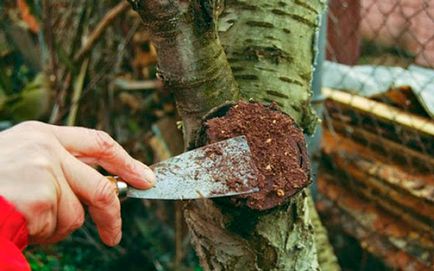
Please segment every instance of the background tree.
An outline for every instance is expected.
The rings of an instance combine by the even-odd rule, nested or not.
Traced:
[[[318,30],[319,15],[324,7],[323,1],[288,0],[263,1],[231,0],[225,1],[199,0],[185,1],[129,0],[133,7],[139,14],[152,35],[152,40],[158,51],[159,76],[163,79],[165,86],[175,93],[178,110],[183,119],[185,145],[193,148],[196,132],[200,126],[202,117],[213,108],[227,101],[251,99],[262,102],[275,102],[308,134],[313,132],[317,119],[310,105],[312,70],[315,54],[316,34]],[[285,204],[265,212],[236,211],[223,209],[209,200],[191,202],[187,205],[185,213],[186,221],[191,231],[195,249],[205,270],[315,270],[321,267],[326,270],[339,269],[313,206],[309,191],[305,189]],[[248,233],[241,233],[236,229],[227,227],[226,221],[245,223],[246,212],[251,226]]]

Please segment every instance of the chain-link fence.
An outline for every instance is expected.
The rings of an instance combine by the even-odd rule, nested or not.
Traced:
[[[384,270],[388,268],[402,270],[432,270],[434,263],[434,65],[434,0],[330,0],[329,4],[326,53],[327,59],[323,66],[323,82],[322,93],[325,97],[322,130],[320,166],[317,182],[318,190],[317,207],[329,232],[330,237],[344,270]]]

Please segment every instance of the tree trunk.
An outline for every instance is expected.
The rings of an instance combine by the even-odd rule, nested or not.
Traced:
[[[238,89],[222,47],[217,36],[216,23],[214,13],[216,4],[212,1],[184,1],[170,0],[166,1],[152,0],[129,0],[133,7],[140,15],[143,22],[148,28],[151,33],[151,40],[156,47],[158,56],[158,76],[163,80],[165,87],[174,92],[179,112],[183,120],[183,128],[186,148],[190,147],[196,132],[200,125],[201,117],[207,113],[210,109],[217,106],[226,101],[238,99]]]
[[[234,76],[240,87],[241,96],[246,99],[252,98],[257,101],[275,102],[299,124],[307,133],[311,134],[316,126],[317,118],[309,103],[311,94],[312,67],[316,53],[315,48],[320,13],[325,6],[322,0],[308,1],[304,0],[266,1],[228,0],[219,21],[219,35],[228,57]]]
[[[310,105],[310,89],[315,51],[315,41],[320,13],[325,6],[322,0],[309,1],[305,0],[265,1],[229,0],[225,1],[199,0],[183,1],[129,0],[153,34],[153,39],[158,51],[159,72],[166,86],[174,91],[180,113],[183,118],[186,144],[191,146],[202,117],[206,112],[228,100],[251,99],[261,102],[275,102],[307,132],[311,134],[318,121]],[[218,205],[209,200],[191,201],[185,211],[185,217],[192,234],[192,240],[204,270],[318,270],[320,261],[324,270],[336,270],[338,267],[314,208],[307,189],[292,198],[288,203],[267,211],[257,211]]]

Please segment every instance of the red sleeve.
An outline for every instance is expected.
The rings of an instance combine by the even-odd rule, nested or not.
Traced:
[[[26,221],[22,214],[17,211],[13,206],[2,197],[0,195],[0,270],[9,271],[29,271],[30,269],[29,265],[26,260],[21,251],[23,249],[27,246],[28,233],[26,225]]]

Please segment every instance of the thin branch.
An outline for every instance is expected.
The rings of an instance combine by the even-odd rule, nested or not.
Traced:
[[[158,89],[162,88],[163,84],[162,81],[158,80],[146,80],[142,81],[132,80],[119,79],[115,79],[114,81],[114,85],[118,88],[124,90],[145,90]]]
[[[184,257],[183,242],[184,236],[183,231],[183,227],[184,221],[183,212],[184,204],[181,202],[175,202],[175,262],[175,266],[180,266]]]
[[[158,50],[158,74],[163,81],[165,86],[173,92],[176,100],[179,113],[183,120],[185,147],[192,147],[196,133],[201,124],[201,118],[213,108],[226,101],[237,100],[239,94],[239,90],[223,49],[220,43],[216,26],[217,20],[214,15],[214,11],[211,7],[210,3],[215,1],[172,1],[150,0],[129,0],[140,16],[151,37],[151,41]]]
[[[43,63],[44,65],[48,64],[49,66],[48,76],[54,75],[57,67],[55,49],[55,45],[52,28],[51,14],[51,10],[50,1],[48,0],[43,0],[42,2],[43,14],[43,29],[45,41],[47,45],[49,53],[50,53],[50,59],[46,62],[50,62],[48,63]],[[51,82],[54,84],[55,86],[55,82]],[[52,79],[51,77],[50,80]]]
[[[71,103],[71,108],[70,112],[68,116],[67,123],[68,126],[72,126],[75,124],[76,116],[78,111],[79,101],[80,98],[82,93],[84,80],[89,61],[89,59],[86,59],[82,64],[80,71],[80,72],[75,83],[73,95]]]
[[[82,61],[84,57],[88,54],[105,31],[112,22],[120,15],[129,9],[131,7],[127,1],[123,1],[117,5],[107,12],[103,18],[98,24],[94,30],[89,36],[86,42],[83,46],[75,55],[73,61],[76,63]]]

